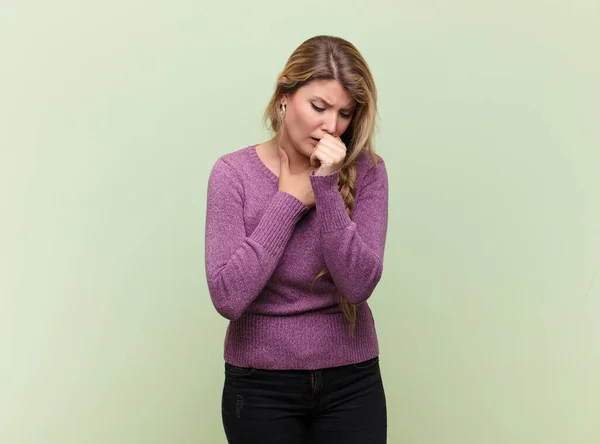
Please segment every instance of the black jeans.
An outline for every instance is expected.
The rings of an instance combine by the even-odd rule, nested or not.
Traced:
[[[225,379],[222,401],[222,416],[224,428],[229,444],[385,444],[387,435],[387,418],[386,401],[378,357],[360,363],[312,371],[306,370],[265,370],[246,368],[225,364]]]

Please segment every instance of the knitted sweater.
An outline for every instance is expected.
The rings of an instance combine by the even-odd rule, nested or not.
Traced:
[[[315,198],[315,206],[310,209],[292,195],[278,190],[278,178],[260,159],[254,145],[220,157],[211,170],[208,185],[205,242],[205,263],[208,288],[214,306],[221,315],[230,320],[226,334],[224,355],[225,361],[233,365],[266,369],[297,369],[310,370],[350,364],[373,358],[379,354],[377,335],[372,314],[367,301],[381,277],[388,216],[388,184],[385,164],[379,156],[377,168],[367,153],[362,153],[356,160],[356,196],[352,219],[347,214],[342,196],[338,190],[339,171],[327,176],[310,176]],[[357,323],[353,336],[338,304],[338,289],[357,307]],[[325,266],[330,273],[316,281],[311,291],[310,286],[314,278]]]

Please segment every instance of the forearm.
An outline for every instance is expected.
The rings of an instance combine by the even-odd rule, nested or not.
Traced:
[[[243,217],[218,219],[218,212],[211,208],[207,211],[206,254],[205,261],[208,286],[213,305],[220,314],[230,320],[238,319],[242,314],[259,295],[271,276],[280,259],[297,222],[307,210],[305,206],[289,194],[277,192],[261,217],[260,222],[249,236],[244,237]],[[235,210],[241,212],[241,208]]]
[[[387,229],[387,176],[382,163],[379,168],[373,168],[362,180],[357,194],[351,220],[346,209],[346,205],[338,189],[339,173],[328,176],[312,178],[316,201],[316,209],[319,222],[321,242],[327,267],[336,285],[350,302],[358,304],[369,298],[382,276],[384,247]]]

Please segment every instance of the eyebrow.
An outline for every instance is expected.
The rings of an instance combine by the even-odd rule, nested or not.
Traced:
[[[314,98],[315,99],[319,100],[326,104],[326,105],[330,107],[334,106],[332,105],[322,98],[322,97],[315,95]],[[340,109],[343,111],[353,111],[356,107],[357,106],[355,103],[355,105],[345,108]]]

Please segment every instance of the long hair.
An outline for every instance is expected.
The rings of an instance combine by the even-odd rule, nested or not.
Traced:
[[[351,219],[356,195],[355,181],[356,177],[355,160],[363,150],[370,154],[373,164],[377,166],[377,159],[373,147],[373,137],[376,125],[377,109],[377,93],[373,78],[367,63],[353,44],[339,37],[322,35],[313,37],[303,42],[290,56],[283,70],[278,77],[275,90],[264,114],[264,124],[274,133],[281,136],[283,129],[283,120],[278,107],[280,98],[285,94],[292,95],[301,87],[314,80],[337,80],[349,93],[357,103],[351,122],[341,138],[347,149],[346,158],[339,174],[338,188],[345,204],[346,211]],[[347,300],[339,290],[338,297],[340,308],[349,323],[351,333],[353,333],[356,325],[356,307]],[[317,274],[311,285],[311,290],[316,280],[328,274],[328,270],[324,268]]]

